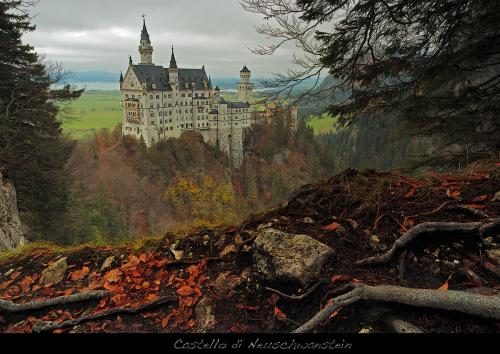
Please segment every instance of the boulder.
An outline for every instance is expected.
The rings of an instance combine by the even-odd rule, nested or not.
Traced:
[[[216,325],[216,319],[213,313],[214,313],[212,301],[208,298],[203,298],[197,305],[195,309],[195,313],[197,326],[197,333],[206,333],[214,329]]]
[[[10,250],[16,248],[25,244],[25,239],[23,236],[22,227],[17,206],[17,198],[15,189],[13,185],[7,181],[3,179],[0,172],[0,251],[5,250]]]
[[[41,285],[56,284],[63,280],[65,273],[67,269],[66,257],[61,258],[52,264],[42,271],[42,274],[40,280]]]
[[[291,281],[299,283],[304,286],[309,282],[320,276],[322,269],[328,258],[334,255],[334,251],[328,246],[306,235],[299,235],[287,233],[274,229],[267,229],[261,231],[255,240],[253,247],[254,270],[260,277],[270,281]]]

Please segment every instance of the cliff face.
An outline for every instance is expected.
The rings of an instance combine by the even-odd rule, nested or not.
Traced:
[[[2,178],[0,173],[0,251],[1,251],[15,248],[25,243],[21,229],[21,225],[17,205],[17,198],[15,189],[13,185]]]

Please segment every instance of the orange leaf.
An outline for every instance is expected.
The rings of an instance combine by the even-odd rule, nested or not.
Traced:
[[[146,299],[148,302],[152,302],[158,300],[160,297],[156,294],[151,294],[151,293],[147,295]]]
[[[322,228],[323,230],[330,231],[336,231],[338,229],[339,225],[339,224],[335,222],[331,224]]]
[[[12,273],[10,277],[13,280],[17,279],[21,274],[21,272],[19,271],[15,271],[17,272]]]
[[[76,282],[83,279],[89,274],[90,270],[90,268],[84,266],[82,269],[83,270],[77,270],[73,271],[70,275],[71,280]]]
[[[188,286],[183,286],[177,290],[177,293],[181,296],[188,296],[192,294],[193,294],[194,291],[192,287]]]
[[[139,258],[139,260],[143,263],[147,263],[149,258],[147,254],[141,254]]]
[[[257,311],[259,307],[255,306],[244,305],[242,304],[239,304],[235,305],[236,308],[241,310],[256,311]]]
[[[347,275],[336,275],[331,278],[332,285],[333,284],[337,282],[344,282],[349,281],[353,278],[351,276]]]
[[[280,310],[276,305],[274,309],[274,314],[276,318],[283,321],[287,318],[285,313]]]
[[[416,192],[417,191],[413,189],[404,196],[407,198],[409,198],[414,196]]]
[[[452,277],[452,275],[450,275],[446,281],[438,290],[443,291],[447,291],[449,288],[449,284],[448,284]]]
[[[335,317],[339,314],[339,310],[338,310],[333,313],[332,314],[329,318],[330,318],[330,319]]]
[[[109,271],[104,275],[104,280],[108,283],[117,283],[120,281],[123,274],[119,269],[113,269]]]
[[[466,206],[466,207],[474,209],[485,209],[485,206],[481,205],[473,204],[464,205]]]
[[[473,200],[473,202],[480,202],[484,201],[488,199],[488,196],[486,195],[480,195],[482,196],[475,197]]]
[[[460,191],[456,190],[452,191],[451,189],[448,189],[446,195],[447,193],[447,196],[452,198],[456,198],[460,197],[461,193]]]

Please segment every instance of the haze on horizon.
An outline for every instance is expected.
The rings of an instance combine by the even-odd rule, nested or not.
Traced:
[[[103,71],[116,72],[125,71],[128,65],[128,56],[131,55],[135,63],[139,61],[138,48],[142,26],[142,15],[145,14],[148,29],[155,51],[153,56],[155,64],[167,66],[170,58],[171,45],[175,47],[176,58],[181,67],[201,67],[205,65],[209,74],[220,77],[237,77],[241,68],[245,63],[253,72],[255,77],[265,77],[291,66],[290,61],[296,48],[291,46],[284,48],[272,56],[258,56],[248,50],[266,41],[255,32],[255,26],[262,21],[257,15],[245,12],[237,0],[219,0],[212,2],[201,0],[184,0],[180,1],[148,0],[139,1],[125,0],[118,1],[104,0],[40,0],[36,8],[32,9],[32,13],[36,15],[33,21],[37,27],[35,31],[26,35],[25,40],[49,60],[62,63],[65,69],[76,72],[89,71]]]

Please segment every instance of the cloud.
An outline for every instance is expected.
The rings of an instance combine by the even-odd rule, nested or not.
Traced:
[[[170,58],[170,49],[173,44],[180,67],[200,67],[204,64],[213,76],[237,76],[243,64],[247,64],[254,72],[256,76],[265,76],[289,66],[292,54],[291,47],[273,56],[263,57],[252,54],[248,49],[266,41],[255,33],[255,26],[262,21],[258,16],[244,11],[237,0],[218,0],[214,1],[200,0],[84,0],[42,0],[34,10],[36,15],[33,21],[37,26],[36,31],[26,35],[26,40],[50,60],[61,62],[68,70],[83,71],[103,70],[117,72],[127,68],[129,54],[137,62],[139,57],[138,49],[142,19],[141,15],[146,14],[148,29],[155,49],[154,62],[160,65],[167,65]]]

